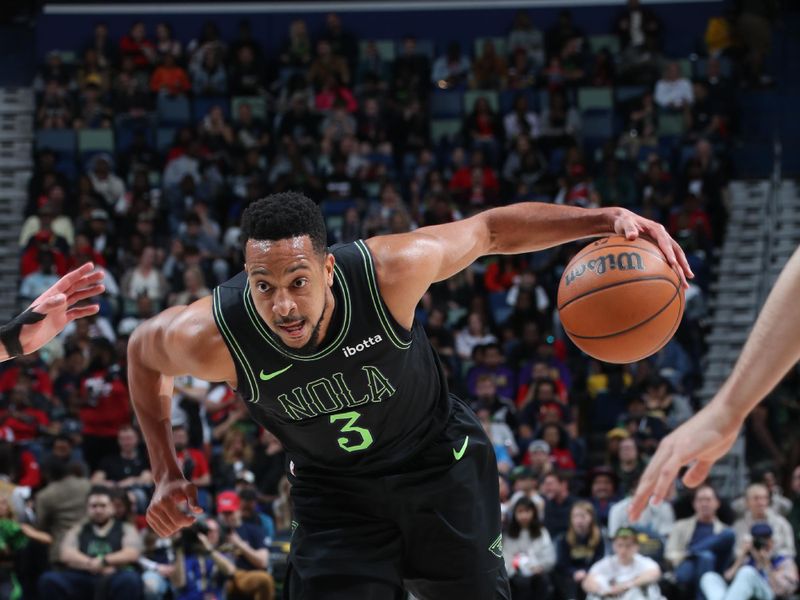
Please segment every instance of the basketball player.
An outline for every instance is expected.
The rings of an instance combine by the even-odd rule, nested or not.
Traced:
[[[800,296],[800,247],[788,261],[773,287],[729,377],[712,400],[698,413],[662,440],[656,452],[642,476],[629,512],[634,521],[639,517],[649,501],[662,502],[682,466],[691,465],[682,480],[688,487],[696,487],[704,481],[715,461],[727,453],[735,441],[747,415],[777,384],[791,367],[800,360],[800,321],[797,317],[797,303]]]
[[[99,305],[74,306],[80,301],[104,292],[102,271],[94,272],[94,266],[90,263],[86,263],[63,277],[36,299],[28,309],[0,328],[0,362],[38,350],[61,332],[68,323],[78,318],[89,316],[98,312]]]
[[[156,487],[146,518],[158,535],[167,536],[192,523],[197,508],[197,490],[180,472],[171,438],[170,403],[173,376],[189,374],[212,381],[226,381],[242,395],[253,419],[276,435],[286,448],[295,522],[285,596],[292,599],[391,599],[403,597],[403,587],[422,599],[482,600],[511,597],[502,559],[497,469],[491,444],[468,405],[449,395],[442,368],[413,312],[428,286],[456,274],[482,255],[530,252],[572,240],[615,233],[634,238],[643,233],[653,238],[684,279],[692,274],[679,247],[658,224],[619,208],[594,210],[535,203],[496,208],[458,222],[326,248],[325,224],[317,206],[301,194],[282,192],[253,203],[242,216],[245,270],[188,307],[173,307],[141,325],[130,338],[128,367],[132,400],[147,443]]]

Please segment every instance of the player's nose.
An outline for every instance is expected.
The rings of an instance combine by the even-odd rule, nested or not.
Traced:
[[[277,316],[284,318],[291,314],[296,307],[296,305],[288,290],[277,290],[274,299],[273,310]]]

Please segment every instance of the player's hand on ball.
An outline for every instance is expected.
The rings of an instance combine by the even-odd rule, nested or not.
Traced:
[[[199,506],[196,486],[182,477],[157,484],[146,515],[147,522],[160,537],[169,537],[179,530],[192,524],[195,520],[194,514],[202,513],[203,509]]]
[[[641,478],[629,511],[630,518],[635,521],[639,518],[651,499],[655,503],[659,503],[665,499],[672,484],[682,467],[690,465],[689,469],[681,480],[689,487],[695,487],[703,483],[714,463],[729,451],[736,439],[743,422],[741,418],[728,414],[709,404],[697,414],[663,439]]]
[[[663,225],[640,216],[626,209],[620,208],[615,208],[613,228],[618,235],[624,236],[629,240],[633,240],[642,235],[646,236],[658,245],[668,262],[680,276],[683,287],[688,288],[687,280],[694,277],[685,255],[681,247],[667,232]]]

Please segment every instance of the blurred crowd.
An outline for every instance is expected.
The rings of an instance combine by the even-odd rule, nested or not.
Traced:
[[[143,520],[154,482],[127,397],[126,342],[136,325],[165,307],[192,303],[242,268],[238,218],[249,203],[274,191],[299,190],[321,204],[332,244],[456,220],[493,206],[531,200],[587,207],[623,206],[662,223],[683,247],[695,274],[676,338],[654,356],[630,365],[606,365],[581,354],[565,337],[554,308],[558,280],[580,243],[528,255],[490,258],[431,288],[416,312],[443,361],[452,390],[472,403],[494,444],[501,476],[504,556],[516,599],[576,598],[768,598],[790,595],[796,587],[795,532],[800,531],[798,445],[779,434],[800,407],[796,392],[781,392],[755,412],[746,430],[753,483],[742,498],[721,498],[712,486],[676,491],[670,502],[649,508],[639,524],[626,519],[631,491],[659,440],[694,413],[701,374],[711,262],[724,234],[730,149],[739,126],[733,97],[740,86],[766,84],[757,38],[772,16],[747,3],[737,17],[709,21],[701,57],[666,57],[661,49],[666,32],[654,12],[629,0],[606,36],[587,36],[564,10],[553,23],[540,23],[521,11],[503,35],[476,39],[471,49],[445,39],[359,40],[335,13],[314,33],[301,18],[292,22],[280,53],[268,54],[243,20],[235,39],[223,39],[212,21],[193,40],[176,40],[168,22],[151,29],[136,21],[121,39],[111,39],[106,24],[96,23],[84,47],[50,52],[36,79],[37,160],[20,240],[20,305],[26,305],[69,269],[90,260],[106,272],[106,289],[98,316],[74,322],[53,344],[0,368],[0,598],[273,598],[284,574],[292,517],[281,442],[251,422],[235,393],[222,383],[176,378],[172,420],[175,445],[185,476],[197,485],[205,515],[173,539],[158,539]]]

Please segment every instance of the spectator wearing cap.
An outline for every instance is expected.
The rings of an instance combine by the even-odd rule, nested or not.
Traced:
[[[529,444],[527,454],[524,461],[537,478],[537,480],[554,471],[554,467],[550,445],[544,440],[540,439],[536,439]]]
[[[241,503],[241,510],[242,522],[250,524],[263,529],[265,536],[264,541],[265,545],[270,544],[276,535],[274,520],[268,515],[261,511],[258,500],[258,493],[254,485],[254,481],[249,483],[241,485],[240,489],[238,493]]]
[[[549,573],[555,565],[555,549],[549,533],[540,520],[538,509],[531,499],[523,496],[515,502],[508,527],[503,535],[503,557],[510,580],[514,600],[532,600],[549,596]]]
[[[590,501],[594,509],[597,521],[605,528],[608,524],[608,519],[611,506],[616,503],[619,499],[617,492],[617,479],[613,470],[609,467],[601,466],[590,470],[589,481]]]
[[[104,457],[111,456],[118,452],[117,436],[121,427],[131,423],[131,410],[127,387],[119,367],[116,363],[116,351],[112,342],[104,338],[96,337],[91,340],[89,365],[81,381],[80,388],[81,407],[79,412],[82,425],[83,453],[91,469],[96,469]]]
[[[613,554],[600,560],[592,566],[582,583],[583,589],[588,593],[587,600],[598,600],[611,596],[621,600],[646,600],[662,598],[657,583],[661,577],[661,569],[655,561],[640,554],[636,531],[625,526],[617,531],[613,539]]]
[[[675,570],[675,576],[679,585],[683,586],[684,592],[688,594],[695,590],[698,600],[702,600],[699,583],[702,576],[710,571],[721,572],[729,561],[735,540],[735,536],[732,530],[728,528],[716,517],[720,504],[714,489],[708,485],[704,485],[695,490],[693,502],[694,516],[679,520],[674,524],[669,534],[665,551],[665,557]]]
[[[236,572],[226,586],[226,593],[257,600],[272,600],[274,596],[274,580],[268,572],[269,556],[265,543],[266,533],[261,525],[242,521],[241,498],[236,492],[226,491],[218,494],[216,506],[221,526],[222,550],[235,557]]]
[[[74,228],[71,219],[62,213],[64,191],[61,186],[55,185],[48,190],[47,195],[42,195],[37,201],[37,209],[36,214],[29,216],[25,221],[20,232],[19,247],[25,248],[38,231],[51,231],[57,236],[63,239],[68,246],[74,242]]]
[[[615,427],[606,432],[606,464],[607,464],[616,469],[619,458],[619,446],[622,440],[630,437],[629,431],[622,427]]]
[[[798,585],[798,574],[794,559],[777,551],[774,540],[772,527],[766,523],[756,523],[750,530],[750,539],[739,547],[735,562],[724,572],[724,577],[713,571],[705,573],[699,582],[706,600],[748,600],[752,598],[768,600],[778,597],[787,597],[794,593]]]
[[[771,527],[772,546],[776,554],[794,559],[796,555],[796,550],[794,540],[794,533],[790,524],[786,519],[769,508],[770,504],[770,497],[768,488],[764,484],[756,483],[750,485],[747,489],[745,495],[747,510],[742,518],[738,519],[734,524],[734,529],[736,536],[736,556],[742,556],[742,549],[750,543],[749,534],[755,524],[764,523]]]
[[[556,544],[556,565],[553,576],[558,597],[570,600],[585,597],[581,585],[591,566],[605,556],[605,541],[596,516],[594,509],[590,503],[585,501],[578,501],[573,506],[570,513],[570,524],[566,533],[558,538]]]
[[[546,498],[544,524],[552,536],[556,537],[566,532],[569,525],[569,518],[571,509],[576,500],[569,492],[569,477],[564,473],[557,470],[544,476],[541,485],[541,493]]]

